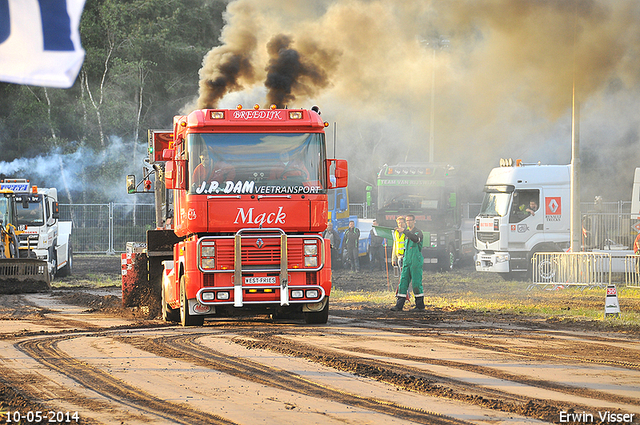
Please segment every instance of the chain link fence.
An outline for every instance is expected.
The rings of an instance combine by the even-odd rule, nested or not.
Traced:
[[[105,204],[60,204],[60,220],[67,221],[72,221],[73,225],[71,238],[71,242],[74,253],[95,253],[113,254],[125,252],[126,242],[146,242],[146,231],[155,227],[155,204],[136,204],[109,203]]]
[[[95,253],[113,254],[125,252],[127,242],[146,242],[146,231],[155,227],[155,205],[151,203],[107,203],[103,204],[60,204],[60,220],[73,221],[71,241],[75,253]],[[606,245],[617,245],[630,249],[637,231],[631,227],[636,221],[629,218],[630,202],[602,203],[594,209],[598,212],[593,213],[593,204],[582,203],[584,235],[592,244],[591,248],[606,248]],[[351,212],[361,218],[374,218],[373,208],[363,203],[352,203],[350,206]],[[463,218],[472,219],[479,213],[481,203],[464,203],[462,206]]]

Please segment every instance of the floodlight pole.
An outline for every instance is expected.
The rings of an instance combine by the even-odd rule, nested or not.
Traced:
[[[581,241],[582,231],[580,205],[580,163],[579,140],[579,105],[576,101],[575,90],[575,79],[573,84],[572,107],[572,149],[571,172],[571,183],[570,187],[571,193],[571,218],[570,222],[571,244],[571,252],[579,252],[583,249]]]

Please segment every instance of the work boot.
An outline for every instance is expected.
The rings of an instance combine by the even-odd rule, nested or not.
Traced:
[[[424,298],[423,296],[418,296],[416,297],[415,298],[415,305],[414,309],[411,310],[413,311],[425,311]]]
[[[392,311],[402,311],[403,309],[404,304],[406,300],[406,297],[404,296],[400,297],[397,297],[397,301],[395,306],[390,309]]]

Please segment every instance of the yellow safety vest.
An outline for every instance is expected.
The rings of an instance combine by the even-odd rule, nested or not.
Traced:
[[[401,233],[396,230],[395,229],[393,234],[394,238],[394,254],[397,256],[402,256],[404,255],[405,247],[405,241],[406,237],[404,233]]]

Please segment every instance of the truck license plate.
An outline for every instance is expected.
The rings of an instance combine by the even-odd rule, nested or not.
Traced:
[[[277,283],[276,278],[275,276],[271,276],[269,277],[245,277],[245,284],[275,284]]]

